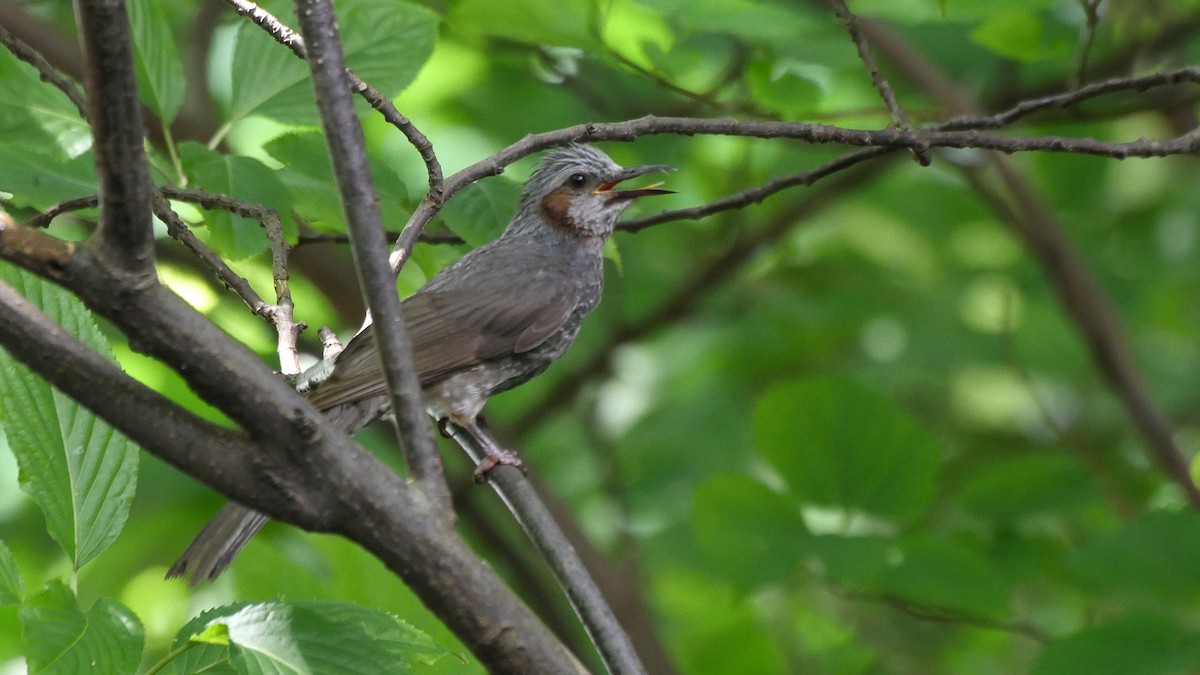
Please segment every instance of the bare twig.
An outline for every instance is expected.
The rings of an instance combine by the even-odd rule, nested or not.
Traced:
[[[298,238],[296,246],[319,244],[349,244],[349,236],[342,234],[324,233],[320,234],[301,234]],[[422,233],[418,240],[422,243],[433,244],[460,245],[465,243],[461,237],[451,232],[426,232]],[[385,233],[387,240],[393,243],[401,237],[399,232],[390,231]]]
[[[88,119],[86,102],[76,83],[49,63],[39,52],[22,41],[0,25],[0,43],[7,47],[13,55],[31,65],[38,71],[40,78],[58,88],[74,105],[82,118]]]
[[[1035,112],[1049,108],[1066,108],[1099,96],[1122,91],[1132,91],[1143,92],[1152,88],[1186,83],[1200,84],[1200,66],[1188,66],[1143,76],[1115,78],[1101,82],[1096,82],[1068,92],[1026,100],[1018,103],[1007,110],[989,115],[977,115],[956,117],[936,126],[940,129],[949,130],[976,129],[997,129],[1008,125]]]
[[[1071,79],[1071,86],[1078,87],[1085,81],[1088,62],[1092,45],[1094,41],[1096,29],[1100,21],[1099,8],[1101,0],[1078,0],[1085,15],[1085,23],[1075,71]]]
[[[99,195],[88,195],[61,201],[30,219],[25,225],[31,227],[44,228],[49,226],[54,219],[63,214],[89,208],[96,208],[99,204]]]
[[[680,220],[696,220],[723,211],[740,209],[761,202],[771,195],[793,186],[811,186],[821,179],[864,161],[889,154],[894,151],[889,148],[867,148],[850,153],[812,170],[770,180],[761,186],[740,192],[694,207],[664,211],[654,215],[621,222],[616,228],[622,231],[635,233],[653,225]]]
[[[221,257],[217,255],[195,236],[178,215],[171,208],[165,197],[158,193],[153,202],[154,214],[165,223],[169,235],[180,243],[215,274],[218,279],[229,289],[239,296],[255,315],[262,315],[268,305],[246,279],[235,273]]]
[[[329,0],[297,0],[297,12],[312,58],[306,60],[313,80],[314,90],[352,244],[352,250],[365,299],[374,319],[372,327],[387,383],[389,401],[409,471],[436,504],[442,507],[444,518],[453,519],[453,511],[440,457],[427,416],[419,380],[393,277],[387,262],[387,248],[381,216],[367,162],[364,139],[356,117],[347,82],[347,73],[332,6]]]
[[[902,130],[908,130],[912,128],[907,116],[897,99],[893,90],[876,63],[867,38],[858,25],[857,18],[848,8],[844,0],[829,0],[835,13],[845,26],[855,45],[860,58],[870,74],[873,85],[887,106],[896,127]],[[928,148],[915,148],[911,151],[920,165],[927,166],[932,162]]]
[[[200,190],[170,186],[162,186],[159,191],[168,198],[195,203],[208,210],[223,210],[258,221],[264,228],[272,255],[273,283],[277,301],[272,305],[266,303],[256,294],[248,297],[242,293],[250,286],[243,278],[235,289],[256,315],[261,316],[273,325],[277,333],[277,354],[280,360],[281,371],[285,376],[294,377],[300,373],[297,345],[298,336],[307,326],[302,322],[294,322],[294,304],[291,296],[288,269],[288,245],[284,237],[280,219],[276,211],[263,206],[242,201],[228,195],[211,193]],[[217,270],[218,276],[234,274],[226,267]]]

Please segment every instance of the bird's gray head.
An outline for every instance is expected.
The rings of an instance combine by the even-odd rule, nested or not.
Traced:
[[[674,170],[668,165],[651,165],[623,168],[597,148],[589,145],[572,144],[549,152],[526,184],[516,215],[506,234],[535,234],[537,230],[550,227],[567,231],[582,237],[602,239],[610,235],[620,216],[638,197],[655,194],[668,194],[673,192],[653,185],[641,188],[620,189],[616,186],[624,180],[654,172]]]

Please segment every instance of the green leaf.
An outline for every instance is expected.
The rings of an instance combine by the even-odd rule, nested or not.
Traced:
[[[1039,17],[1023,9],[1007,8],[989,17],[971,33],[971,40],[998,55],[1020,61],[1028,62],[1060,56],[1067,51],[1068,45],[1062,40],[1047,45],[1044,35],[1044,23]]]
[[[1189,510],[1176,513],[1152,513],[1126,525],[1118,531],[1083,548],[1070,560],[1070,567],[1078,574],[1107,588],[1136,592],[1189,605],[1200,599],[1200,566],[1190,563],[1200,559],[1200,513]]]
[[[596,40],[590,29],[594,8],[590,0],[565,0],[549,3],[538,0],[513,0],[509,2],[494,2],[490,0],[464,0],[453,7],[447,18],[447,23],[456,29],[471,34],[497,36],[524,43],[544,45],[581,47],[595,46]]]
[[[900,545],[900,555],[895,558],[895,563],[880,579],[879,590],[882,594],[941,611],[960,612],[973,617],[1001,618],[1008,614],[1009,589],[1001,575],[983,555],[976,551],[950,542],[931,538],[920,537],[903,541]]]
[[[71,675],[100,672],[116,674],[136,672],[142,655],[144,630],[135,615],[121,604],[106,598],[100,598],[85,614],[70,590],[60,582],[54,580],[44,591],[29,598],[21,608],[19,614],[22,627],[22,641],[25,649],[30,674],[56,674]]]
[[[0,350],[0,424],[19,463],[21,488],[35,499],[45,516],[49,532],[67,554],[76,570],[97,556],[115,540],[126,521],[135,490],[138,461],[136,447],[116,431]],[[17,290],[72,335],[109,360],[114,360],[109,345],[82,303],[54,285],[7,265],[0,264],[0,279]]]
[[[405,2],[372,2],[368,0],[348,0],[338,3],[337,13],[347,64],[362,79],[388,97],[394,96],[410,83],[431,54],[436,40],[439,17],[429,9]],[[256,25],[246,21],[238,30],[233,60],[230,122],[252,114],[270,117],[285,123],[315,124],[318,120],[306,64]],[[283,6],[268,2],[268,7],[284,21],[292,13]]]
[[[431,663],[447,653],[425,634],[400,619],[378,610],[342,603],[318,601],[297,603],[270,602],[234,604],[205,612],[186,624],[177,635],[174,646],[178,648],[200,636],[212,635],[214,626],[225,626],[229,644],[224,647],[209,639],[182,654],[175,662],[176,672],[210,672],[231,668],[240,673],[302,673],[309,674],[405,672],[414,665]]]
[[[231,196],[243,201],[268,207],[280,214],[287,214],[291,208],[291,195],[274,171],[259,161],[249,157],[220,154],[196,143],[180,143],[179,150],[185,173],[193,185],[209,192]],[[265,251],[270,246],[263,227],[258,221],[222,210],[210,210],[205,215],[205,228],[199,231],[210,246],[225,259],[240,260]]]
[[[20,604],[24,596],[24,590],[22,577],[14,559],[6,544],[0,539],[0,605]]]
[[[91,130],[74,105],[62,92],[48,83],[42,81],[34,68],[13,56],[7,49],[0,49],[0,135],[4,140],[0,148],[38,150],[41,154],[61,160],[78,157],[91,148],[92,141]]]
[[[771,389],[759,402],[753,419],[758,448],[785,479],[796,496],[804,502],[862,510],[882,515],[901,516],[918,512],[932,500],[941,450],[939,442],[884,396],[846,379],[825,378],[781,384]]]
[[[153,0],[131,0],[128,4],[130,22],[134,45],[138,93],[141,99],[160,119],[165,127],[174,119],[182,105],[184,96],[185,78],[163,3]]]
[[[1160,615],[1144,615],[1127,617],[1086,629],[1052,643],[1041,655],[1033,672],[1037,675],[1075,675],[1081,673],[1092,675],[1153,675],[1195,672],[1200,665],[1200,635],[1182,630],[1175,620]]]
[[[727,474],[714,477],[697,489],[694,495],[694,527],[701,550],[733,581],[745,588],[785,581],[794,574],[808,535],[797,504],[751,477]]]
[[[279,178],[290,190],[295,200],[293,207],[309,225],[323,230],[340,232],[345,230],[340,200],[322,135],[314,132],[285,134],[264,145],[265,152],[285,166],[279,171]],[[398,229],[407,220],[408,212],[404,205],[408,202],[407,190],[394,171],[383,163],[369,158],[369,165],[376,190],[380,197],[381,214],[385,225],[392,225]]]
[[[1094,480],[1079,460],[1061,450],[1046,450],[1036,454],[1005,458],[976,467],[965,479],[957,495],[958,500],[971,512],[990,519],[1005,521],[1044,513],[1063,512],[1089,504],[1101,496]]]
[[[470,184],[454,195],[440,212],[448,227],[471,246],[476,247],[496,239],[507,226],[514,213],[523,187],[518,182],[502,177],[495,177]]]

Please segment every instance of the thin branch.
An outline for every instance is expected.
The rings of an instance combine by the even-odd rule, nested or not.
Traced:
[[[1085,81],[1090,52],[1094,42],[1096,29],[1100,21],[1099,8],[1101,0],[1078,0],[1085,16],[1085,22],[1082,39],[1075,71],[1071,79],[1074,86],[1078,86]]]
[[[38,72],[41,80],[49,83],[59,89],[73,103],[83,120],[88,118],[86,102],[76,83],[69,77],[61,72],[52,65],[36,50],[22,41],[0,24],[0,41],[13,55],[34,67]]]
[[[295,247],[317,244],[350,244],[349,235],[326,233],[319,234],[300,234]],[[458,235],[448,231],[442,232],[427,232],[422,233],[418,240],[418,242],[437,245],[461,245],[466,242]],[[395,243],[400,237],[400,232],[388,231],[384,234],[389,243]]]
[[[498,466],[488,473],[488,482],[507,506],[542,555],[567,596],[596,647],[609,672],[615,675],[636,675],[646,673],[629,638],[622,628],[575,550],[543,503],[531,484],[519,470],[509,466]],[[447,431],[477,465],[487,456],[478,440],[465,430],[447,423]]]
[[[170,204],[162,194],[157,194],[153,202],[154,214],[166,225],[168,234],[179,242],[200,261],[211,270],[218,279],[241,299],[253,313],[261,316],[269,305],[254,289],[245,278],[235,273],[224,260],[199,240],[178,215],[170,208]]]
[[[1026,637],[1042,645],[1050,644],[1055,638],[1043,629],[1029,621],[1004,621],[967,613],[960,610],[925,605],[914,603],[902,598],[886,594],[876,594],[848,591],[828,585],[827,586],[834,594],[851,601],[879,603],[919,620],[949,625],[968,626],[1000,631]]]
[[[365,300],[374,318],[372,327],[387,383],[389,401],[409,471],[449,520],[453,512],[440,456],[428,421],[419,380],[393,277],[387,261],[387,244],[378,203],[367,163],[364,138],[356,116],[347,83],[347,73],[333,10],[330,0],[297,0],[297,14],[312,57],[306,60],[312,77],[314,90],[352,244],[352,250]]]
[[[768,197],[788,188],[799,186],[810,186],[830,175],[847,169],[861,162],[886,155],[895,151],[889,148],[867,148],[844,155],[813,170],[773,179],[758,187],[749,189],[694,207],[662,211],[655,215],[624,221],[618,224],[617,229],[625,232],[636,233],[648,227],[667,222],[682,220],[697,220],[719,212],[740,209],[763,201]]]
[[[949,130],[978,129],[999,129],[1035,112],[1049,108],[1066,108],[1099,96],[1122,91],[1143,92],[1152,88],[1177,85],[1185,83],[1200,84],[1200,66],[1189,66],[1143,76],[1115,78],[1087,85],[1068,92],[1026,100],[1018,103],[1007,110],[989,115],[977,115],[956,117],[936,126],[940,129]]]
[[[429,194],[440,201],[443,182],[442,169],[431,142],[409,119],[398,111],[390,99],[363,81],[352,71],[346,68],[350,89],[365,100],[391,124],[402,133],[422,158],[428,177]],[[241,15],[248,18],[266,31],[278,42],[287,47],[300,59],[307,60],[307,52],[304,39],[268,12],[249,0],[224,0]]]
[[[95,157],[100,188],[100,224],[90,241],[107,261],[136,276],[142,277],[145,283],[154,283],[154,245],[150,205],[153,187],[149,178],[145,154],[141,107],[137,94],[129,20],[123,0],[77,0],[75,4],[84,55],[88,119],[93,130]]]
[[[240,295],[255,314],[261,316],[273,325],[277,333],[277,349],[282,375],[296,377],[300,372],[297,344],[298,336],[307,326],[302,322],[294,322],[294,304],[291,296],[288,269],[288,245],[284,237],[279,216],[273,209],[239,200],[227,195],[171,186],[162,186],[159,191],[168,198],[195,203],[208,210],[219,209],[259,221],[265,231],[272,256],[273,283],[276,294],[276,304],[268,305],[251,289],[251,295],[244,295],[245,290],[251,288],[245,279],[237,277],[235,292]],[[222,268],[215,269],[219,277],[229,285],[223,275],[237,276],[222,262]],[[173,225],[183,224],[175,217]]]
[[[80,210],[97,207],[99,203],[99,195],[88,195],[80,197],[64,200],[55,204],[27,221],[26,225],[30,227],[43,228],[48,227],[54,219],[61,215]]]
[[[860,59],[867,69],[873,84],[889,111],[896,127],[902,130],[910,130],[912,127],[905,112],[899,103],[892,88],[876,63],[868,41],[858,24],[857,18],[849,9],[844,0],[829,0],[834,12],[843,23],[856,47]],[[928,148],[913,148],[913,155],[921,166],[927,166],[932,162]]]

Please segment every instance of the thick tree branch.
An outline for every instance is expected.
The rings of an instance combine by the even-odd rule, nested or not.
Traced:
[[[324,0],[297,0],[297,12],[312,58],[306,60],[310,68],[318,108],[352,244],[352,250],[365,300],[373,318],[372,326],[387,382],[389,401],[409,471],[449,518],[453,512],[440,456],[433,438],[393,277],[387,262],[387,244],[377,199],[367,163],[365,144],[349,92],[343,54],[331,4]]]
[[[109,263],[119,267],[129,274],[142,277],[145,283],[154,283],[154,251],[150,207],[151,186],[143,147],[144,136],[133,62],[133,47],[124,0],[76,0],[75,5],[84,53],[88,118],[93,131],[95,155],[100,186],[100,216],[98,230],[89,241]]]

